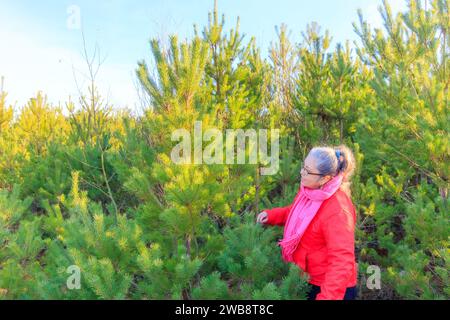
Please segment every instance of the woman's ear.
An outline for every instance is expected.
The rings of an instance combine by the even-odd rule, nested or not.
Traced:
[[[332,179],[332,176],[331,175],[327,175],[323,177],[322,176],[320,185],[321,187]]]

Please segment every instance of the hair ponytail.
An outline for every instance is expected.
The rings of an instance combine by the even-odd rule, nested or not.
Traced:
[[[354,155],[352,151],[348,147],[344,145],[339,146],[334,148],[335,152],[337,152],[340,156],[338,160],[338,164],[337,173],[343,174],[343,181],[341,187],[341,189],[345,192],[351,197],[351,192],[350,188],[351,184],[351,179],[354,173],[356,166]]]

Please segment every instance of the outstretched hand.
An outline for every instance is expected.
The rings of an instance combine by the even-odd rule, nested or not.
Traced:
[[[264,211],[260,213],[257,217],[257,223],[263,224],[267,223],[268,219],[268,215],[267,212]]]

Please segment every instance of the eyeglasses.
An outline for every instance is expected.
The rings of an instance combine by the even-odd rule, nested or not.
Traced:
[[[305,172],[309,175],[323,176],[323,174],[309,172],[304,166],[304,164],[301,169],[300,173],[302,176],[304,171]]]

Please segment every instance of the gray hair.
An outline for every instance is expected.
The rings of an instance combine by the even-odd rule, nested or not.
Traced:
[[[316,160],[318,172],[323,175],[328,175],[335,176],[340,173],[344,173],[344,181],[350,181],[350,178],[354,171],[355,167],[355,161],[353,153],[348,147],[342,145],[337,147],[315,147],[310,151],[310,155]],[[339,161],[336,153],[339,152],[341,157]]]

